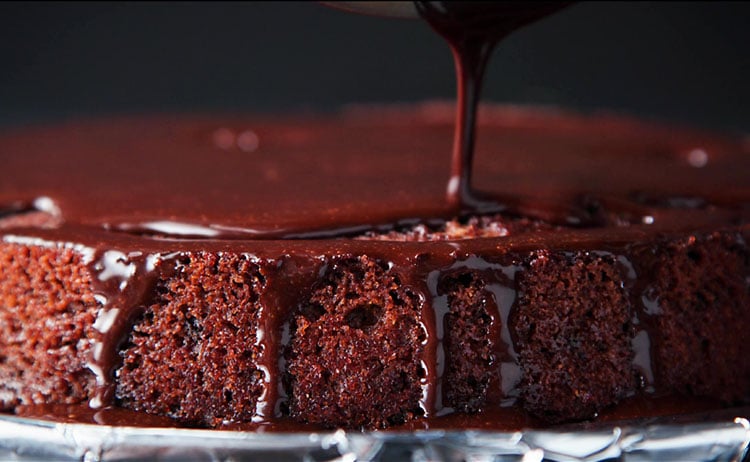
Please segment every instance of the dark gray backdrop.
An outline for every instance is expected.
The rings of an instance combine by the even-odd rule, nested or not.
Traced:
[[[350,102],[414,101],[453,98],[454,78],[450,53],[441,40],[421,21],[397,20],[351,15],[313,3],[85,4],[4,3],[0,5],[0,125],[14,125],[102,114],[177,111],[219,111],[280,112],[302,110],[328,111]],[[745,132],[750,132],[750,6],[746,3],[581,3],[518,32],[505,41],[495,53],[485,87],[487,100],[565,105],[587,111],[603,108],[655,118]]]

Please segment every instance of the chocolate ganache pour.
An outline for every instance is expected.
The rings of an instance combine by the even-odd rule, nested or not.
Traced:
[[[476,127],[476,118],[482,83],[488,61],[496,44],[515,30],[567,6],[567,2],[525,2],[521,1],[479,2],[452,2],[416,1],[415,5],[421,17],[430,24],[432,28],[447,40],[453,53],[457,78],[457,111],[450,179],[447,188],[447,202],[461,212],[486,212],[502,210],[504,206],[499,202],[485,198],[471,188],[471,178]]]

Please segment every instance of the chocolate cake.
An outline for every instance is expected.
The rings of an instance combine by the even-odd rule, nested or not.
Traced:
[[[171,418],[176,425],[218,428],[251,428],[287,424],[295,428],[343,427],[357,429],[438,427],[459,415],[463,425],[505,428],[595,419],[637,399],[656,401],[683,397],[721,407],[747,403],[750,398],[750,359],[744,351],[744,336],[750,329],[750,151],[742,139],[607,116],[588,116],[496,107],[480,115],[474,186],[500,206],[486,213],[458,209],[444,200],[454,119],[451,107],[428,105],[415,108],[354,109],[335,117],[148,117],[90,121],[8,131],[0,139],[0,400],[3,410],[29,416],[45,406],[118,409]]]

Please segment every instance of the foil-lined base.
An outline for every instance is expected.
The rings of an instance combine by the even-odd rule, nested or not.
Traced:
[[[515,432],[463,431],[377,432],[364,433],[339,431],[324,433],[271,433],[159,428],[116,427],[103,425],[60,423],[9,416],[0,416],[0,460],[35,461],[131,461],[144,460],[167,461],[391,461],[516,461],[520,462],[607,461],[741,461],[745,457],[750,439],[750,422],[742,417],[730,422],[681,425],[625,426],[605,426],[600,429],[580,431],[530,430]]]

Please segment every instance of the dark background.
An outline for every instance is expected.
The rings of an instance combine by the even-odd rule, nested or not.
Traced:
[[[329,111],[347,103],[398,102],[454,98],[454,76],[449,48],[422,21],[398,20],[352,15],[312,3],[92,4],[5,3],[0,5],[0,125],[15,125],[116,113],[187,111],[243,111],[252,112]],[[493,101],[563,105],[585,111],[603,109],[734,131],[750,132],[750,5],[746,3],[665,3],[581,3],[513,34],[496,50],[485,86],[485,99]]]

